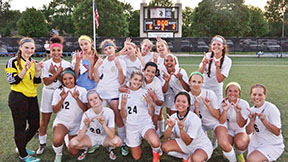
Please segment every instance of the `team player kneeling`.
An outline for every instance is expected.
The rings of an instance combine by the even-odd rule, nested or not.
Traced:
[[[74,71],[75,67],[64,69],[64,67],[70,67],[70,64],[65,65],[61,58],[55,54],[62,53],[62,45],[59,52],[54,52],[52,62],[46,62],[47,66],[42,75],[45,85],[43,90],[53,84],[55,79],[59,80],[49,95],[51,106],[48,117],[42,109],[42,120],[46,125],[42,124],[44,131],[40,131],[40,146],[36,154],[42,154],[45,148],[46,140],[46,128],[52,111],[57,114],[53,124],[53,148],[56,154],[54,162],[60,162],[62,158],[62,148],[65,143],[70,153],[75,155],[82,150],[78,160],[84,159],[88,152],[92,152],[100,146],[108,147],[110,160],[116,160],[115,148],[121,147],[121,153],[124,157],[129,153],[128,146],[135,161],[141,159],[141,142],[144,138],[151,147],[153,162],[159,162],[162,151],[170,155],[186,161],[207,161],[213,154],[213,145],[206,133],[211,130],[223,152],[223,156],[231,162],[245,161],[243,154],[248,147],[247,162],[275,161],[280,157],[284,150],[283,138],[281,134],[281,122],[280,113],[277,107],[271,103],[266,101],[266,88],[259,84],[252,86],[250,94],[254,106],[250,108],[248,102],[240,98],[241,86],[235,82],[228,83],[224,90],[225,97],[223,99],[221,90],[223,85],[214,84],[209,75],[221,82],[227,77],[231,66],[228,58],[225,54],[226,41],[222,36],[215,36],[211,42],[211,53],[204,56],[198,72],[192,72],[188,78],[186,71],[180,67],[176,55],[170,54],[166,41],[161,39],[157,40],[157,53],[149,53],[152,43],[147,40],[143,41],[141,53],[131,39],[126,40],[124,48],[119,53],[115,53],[116,47],[112,40],[104,40],[101,44],[102,52],[108,56],[104,59],[100,56],[97,60],[89,69],[89,79],[96,82],[96,86],[87,92],[85,88],[78,86],[76,81],[81,73],[78,69]],[[162,107],[167,107],[166,131],[162,130],[163,126],[160,124],[163,118]],[[161,146],[160,136],[164,133],[164,141]],[[77,55],[78,59],[84,59],[81,55]],[[116,136],[115,123],[117,127],[118,136]],[[44,102],[45,98],[42,98],[41,108]],[[92,41],[85,35],[86,40]],[[207,87],[207,80],[210,81]],[[106,107],[107,103],[111,108]],[[56,89],[61,83],[61,87]]]

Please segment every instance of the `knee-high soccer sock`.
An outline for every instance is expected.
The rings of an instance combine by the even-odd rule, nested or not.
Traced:
[[[170,151],[169,153],[168,151],[168,155],[182,159],[186,159],[185,160],[189,158],[189,156],[185,154],[174,151]]]
[[[66,147],[68,148],[69,144],[69,138],[67,133],[64,138],[64,142]]]
[[[118,134],[120,138],[122,141],[123,145],[124,145],[126,141],[125,140],[126,132],[125,131],[125,127],[118,127]]]
[[[158,124],[158,129],[160,130],[160,134],[161,133],[165,132],[164,124],[165,122],[163,118],[162,120],[161,120],[157,122]]]
[[[57,147],[56,147],[53,145],[52,144],[53,149],[57,156],[58,155],[62,155],[62,153],[63,143],[61,146]]]
[[[246,150],[247,149],[243,150],[243,151],[236,148],[235,149],[236,154],[243,154]]]
[[[46,134],[42,136],[39,135],[39,143],[42,144],[46,144],[47,136],[47,134]]]
[[[234,149],[232,148],[233,149],[229,152],[225,152],[223,151],[224,156],[230,161],[228,162],[237,162],[237,161]]]
[[[160,151],[160,146],[156,148],[151,147],[154,153],[156,153]]]

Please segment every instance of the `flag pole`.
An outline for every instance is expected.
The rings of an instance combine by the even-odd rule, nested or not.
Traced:
[[[96,16],[95,13],[95,4],[94,0],[93,1],[93,32],[94,46],[95,50],[96,48],[96,30],[95,17]]]

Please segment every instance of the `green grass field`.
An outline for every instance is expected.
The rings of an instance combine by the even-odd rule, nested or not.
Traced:
[[[231,81],[235,81],[241,84],[242,90],[241,97],[249,102],[251,107],[251,102],[249,92],[251,86],[256,83],[261,83],[265,85],[267,89],[267,100],[275,104],[281,110],[282,128],[282,135],[283,133],[286,147],[288,141],[288,99],[287,101],[288,93],[288,86],[287,82],[288,78],[288,58],[238,58],[232,57],[233,62],[229,77],[224,81],[225,85]],[[1,110],[0,119],[0,134],[1,140],[0,144],[1,148],[0,153],[0,162],[11,162],[18,161],[18,154],[15,153],[15,145],[13,135],[14,137],[12,116],[8,106],[8,95],[10,91],[10,87],[7,81],[4,69],[7,61],[10,57],[0,57],[0,68],[1,66],[0,74],[1,78],[0,87],[1,91],[0,96],[0,112]],[[193,71],[198,70],[198,65],[202,58],[200,57],[179,57],[180,66],[186,69],[188,75]],[[54,152],[52,148],[52,120],[49,125],[47,145],[47,150],[43,155],[39,156],[43,162],[49,162],[54,160]],[[109,161],[108,152],[105,148],[102,147],[94,153],[86,156],[85,162],[104,161]],[[143,141],[142,148],[143,153],[140,162],[152,161],[152,154],[149,145]],[[213,153],[212,157],[210,158],[209,162],[222,162],[227,160],[223,159],[221,149],[218,147]],[[63,161],[68,162],[78,161],[76,156],[72,156],[68,153],[66,148],[64,146]],[[120,149],[116,149],[117,158],[116,161],[129,162],[133,160],[130,154],[126,157],[122,157],[120,154]],[[38,145],[38,140],[34,138],[28,143],[28,148],[37,149]],[[165,162],[182,161],[178,159],[170,157],[165,154],[160,159]],[[277,160],[280,162],[285,162],[288,158],[288,156],[287,146],[283,155]],[[42,86],[38,88],[38,98],[40,104]],[[65,57],[66,60],[71,60],[71,57]],[[54,119],[55,115],[54,113],[52,119]]]

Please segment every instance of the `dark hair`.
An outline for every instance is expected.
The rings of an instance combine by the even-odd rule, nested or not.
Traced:
[[[60,80],[62,84],[63,85],[64,85],[63,82],[63,78],[64,74],[68,73],[73,75],[75,83],[76,86],[76,76],[74,70],[71,68],[69,67],[65,69],[61,72],[60,77],[61,75],[61,80]]]
[[[151,66],[156,68],[155,76],[159,77],[157,76],[161,75],[159,74],[159,70],[157,64],[156,64],[153,62],[147,62],[145,65],[144,70],[143,68],[144,72],[146,70],[148,66]]]
[[[209,47],[209,52],[210,50],[211,54],[210,58],[213,58],[214,57],[214,53],[211,48],[211,46],[216,37],[218,37],[222,39],[223,41],[223,45],[224,47],[222,51],[222,57],[220,61],[220,70],[224,61],[225,55],[228,54],[228,47],[225,39],[223,39],[225,38],[219,35],[217,35],[215,36],[211,39]],[[212,62],[212,61],[209,62],[208,70],[207,74],[210,79],[211,68]]]
[[[21,56],[22,52],[19,48],[16,54],[16,56],[17,64],[20,70],[22,70],[23,69],[21,65]],[[33,39],[29,37],[26,37],[22,38],[19,42],[19,47],[28,42],[30,42],[34,43],[34,45],[35,47],[35,43]]]
[[[61,36],[57,35],[53,35],[50,39],[50,43],[58,43],[63,44],[64,40],[65,39]]]
[[[266,89],[264,85],[262,84],[257,84],[253,85],[250,89],[250,94],[252,94],[252,90],[255,88],[261,88],[265,91],[263,92],[266,96]]]
[[[190,108],[191,103],[190,99],[191,101],[190,96],[187,92],[183,91],[182,91],[177,94],[176,95],[174,99],[174,104],[175,102],[177,97],[181,95],[187,96],[186,97],[188,101],[189,106],[188,109]]]

